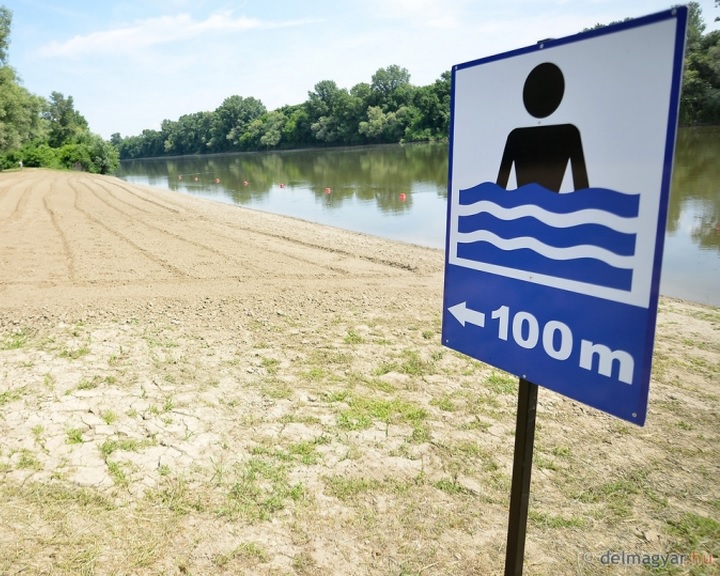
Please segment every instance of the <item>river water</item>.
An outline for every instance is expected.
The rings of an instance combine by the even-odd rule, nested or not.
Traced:
[[[182,157],[122,162],[118,176],[129,182],[158,187],[223,202],[266,211],[401,241],[437,248],[444,248],[447,193],[448,152],[446,144],[414,144],[348,148]],[[720,306],[720,142],[720,127],[683,128],[678,133],[663,263],[661,294]]]

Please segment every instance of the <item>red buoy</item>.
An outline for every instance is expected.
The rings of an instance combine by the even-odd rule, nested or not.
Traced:
[[[406,194],[404,193],[400,193],[400,199],[402,202],[406,201]]]

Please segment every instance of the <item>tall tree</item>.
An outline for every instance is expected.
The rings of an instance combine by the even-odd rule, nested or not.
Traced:
[[[43,118],[48,121],[49,125],[48,143],[53,147],[58,148],[65,144],[77,142],[81,137],[89,132],[87,121],[79,112],[75,110],[72,96],[65,97],[62,93],[56,92],[52,92],[46,109],[43,113]]]
[[[12,19],[12,12],[4,6],[0,6],[0,65],[7,65],[8,50],[10,41],[10,35]]]
[[[307,109],[311,119],[311,129],[314,136],[318,141],[330,144],[343,144],[343,136],[347,134],[349,128],[343,121],[343,112],[349,99],[348,90],[339,88],[334,80],[324,80],[316,83],[314,91],[308,93]]]
[[[381,68],[375,72],[372,77],[371,88],[373,95],[373,100],[372,104],[382,107],[384,111],[389,112],[397,111],[401,106],[411,104],[413,88],[410,82],[410,74],[407,69],[396,65],[392,65],[385,68]]]
[[[688,7],[688,26],[686,46],[685,66],[683,76],[681,96],[680,117],[681,122],[685,124],[702,123],[720,123],[720,31],[715,31],[704,35],[705,26],[700,5],[696,2],[689,2]]]
[[[39,114],[43,104],[43,99],[33,95],[20,85],[15,72],[8,64],[8,51],[12,21],[12,12],[4,6],[0,6],[0,154],[5,154],[10,151],[18,149],[28,142],[42,136],[43,132]]]
[[[253,97],[244,98],[238,95],[227,97],[223,102],[214,112],[211,130],[212,138],[210,142],[210,150],[218,152],[241,149],[241,139],[249,124],[267,112],[265,105],[259,100]]]
[[[45,101],[41,98],[33,95],[17,83],[13,69],[8,66],[0,66],[0,154],[4,154],[12,150],[18,149],[28,142],[42,137],[44,132],[39,116]]]

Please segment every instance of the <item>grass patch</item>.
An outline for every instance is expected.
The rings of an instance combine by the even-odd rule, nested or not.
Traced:
[[[347,344],[355,345],[364,343],[366,341],[358,334],[354,330],[350,330],[344,338],[344,342]]]
[[[337,498],[345,502],[353,500],[359,496],[378,489],[381,487],[382,483],[378,480],[363,478],[348,478],[340,476],[331,476],[324,478],[326,488],[325,492],[329,495]]]
[[[186,480],[182,478],[173,478],[169,476],[164,478],[161,486],[153,490],[147,492],[147,498],[153,505],[159,505],[170,511],[177,516],[184,516],[194,511],[199,512],[205,511],[207,507],[205,503],[198,494],[191,492]]]
[[[316,446],[329,443],[329,439],[323,435],[311,441],[301,441],[287,445],[284,449],[276,448],[272,449],[262,445],[256,446],[251,449],[252,454],[258,456],[265,456],[274,458],[282,462],[288,462],[299,463],[305,465],[313,465],[318,461],[319,455],[316,450]]]
[[[669,521],[668,524],[670,533],[677,539],[677,549],[682,550],[702,552],[714,552],[716,555],[720,547],[720,522],[715,519],[690,512],[683,515],[680,519]],[[714,560],[718,561],[717,556]]]
[[[111,410],[109,410],[101,412],[100,416],[103,421],[108,425],[110,425],[117,421],[118,417],[116,413]]]
[[[422,422],[413,422],[413,429],[409,441],[414,444],[423,444],[431,441],[432,437],[430,427],[426,423]]]
[[[451,479],[442,479],[434,483],[433,486],[439,490],[453,496],[462,495],[473,495],[472,491],[464,487],[458,483],[456,477]]]
[[[276,375],[279,369],[280,361],[276,359],[272,358],[262,358],[261,362],[261,366],[266,370],[269,375]]]
[[[40,424],[36,424],[31,430],[35,439],[35,440],[38,444],[42,443],[42,437],[44,430],[44,426]]]
[[[277,463],[274,459],[254,457],[244,463],[240,470],[239,478],[234,482],[223,505],[218,511],[221,516],[238,517],[253,521],[264,521],[269,519],[276,513],[284,509],[289,502],[300,502],[306,497],[305,487],[301,483],[289,484],[287,466]]]
[[[83,346],[73,349],[67,348],[61,351],[59,355],[61,358],[65,358],[69,359],[74,360],[78,359],[90,353],[90,348],[87,346]]]
[[[248,542],[239,545],[227,554],[220,554],[213,556],[212,561],[215,566],[222,568],[227,567],[231,562],[237,559],[244,561],[250,560],[259,563],[267,562],[269,559],[268,555],[263,548],[252,542]]]
[[[498,372],[492,372],[490,376],[486,379],[485,384],[489,389],[498,394],[506,395],[517,394],[518,385],[518,381],[516,377],[506,373]]]
[[[156,441],[152,439],[144,439],[140,440],[131,438],[122,438],[120,439],[106,439],[100,447],[100,451],[104,459],[107,459],[110,455],[119,450],[122,451],[137,452],[143,448],[156,445]]]
[[[115,462],[107,462],[108,472],[113,481],[115,485],[119,487],[126,488],[129,484],[129,480],[125,472],[121,463]]]
[[[102,378],[98,376],[95,376],[90,379],[82,379],[79,383],[77,387],[78,390],[88,390],[97,388],[100,383],[102,382]]]
[[[284,382],[278,381],[272,381],[270,382],[266,382],[262,387],[262,394],[267,397],[274,400],[281,400],[290,398],[293,394],[293,390],[289,385]]]
[[[414,350],[407,349],[403,351],[399,358],[389,361],[382,362],[373,372],[373,376],[381,376],[391,372],[397,372],[411,376],[422,377],[434,373],[434,362],[423,360],[419,353]]]
[[[42,469],[42,465],[35,454],[31,451],[27,449],[21,449],[19,452],[19,457],[17,463],[17,468],[21,469],[32,470],[38,471]]]
[[[0,341],[0,350],[17,350],[25,347],[32,337],[32,333],[28,330],[19,330]]]
[[[574,516],[567,517],[545,513],[535,510],[528,510],[528,519],[536,525],[543,528],[552,529],[585,528],[587,524],[587,520],[585,518]]]
[[[443,411],[449,412],[453,412],[457,410],[457,407],[454,402],[452,398],[448,395],[444,395],[439,398],[433,399],[429,402],[429,404],[438,408]]]
[[[427,418],[427,411],[415,403],[399,399],[388,400],[371,398],[363,396],[350,396],[347,400],[348,408],[340,412],[337,418],[338,426],[344,430],[361,430],[369,428],[374,421],[380,421],[387,425],[393,423],[409,423],[415,425]]]
[[[12,402],[19,400],[22,396],[22,391],[24,391],[24,388],[19,390],[7,390],[0,393],[0,406]]]
[[[80,428],[73,428],[75,429],[70,429],[66,431],[66,444],[80,444],[84,442],[83,435],[84,429]]]

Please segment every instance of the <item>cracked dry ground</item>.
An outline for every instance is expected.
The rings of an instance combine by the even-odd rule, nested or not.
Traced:
[[[443,348],[439,339],[443,253],[129,184],[113,178],[40,170],[0,173],[0,574],[423,574],[502,574],[516,402],[516,378]],[[541,389],[525,574],[648,574],[642,566],[607,566],[600,561],[604,551],[701,553],[717,563],[664,567],[660,574],[714,574],[720,554],[719,424],[720,310],[666,298],[661,301],[648,425],[636,428]]]

